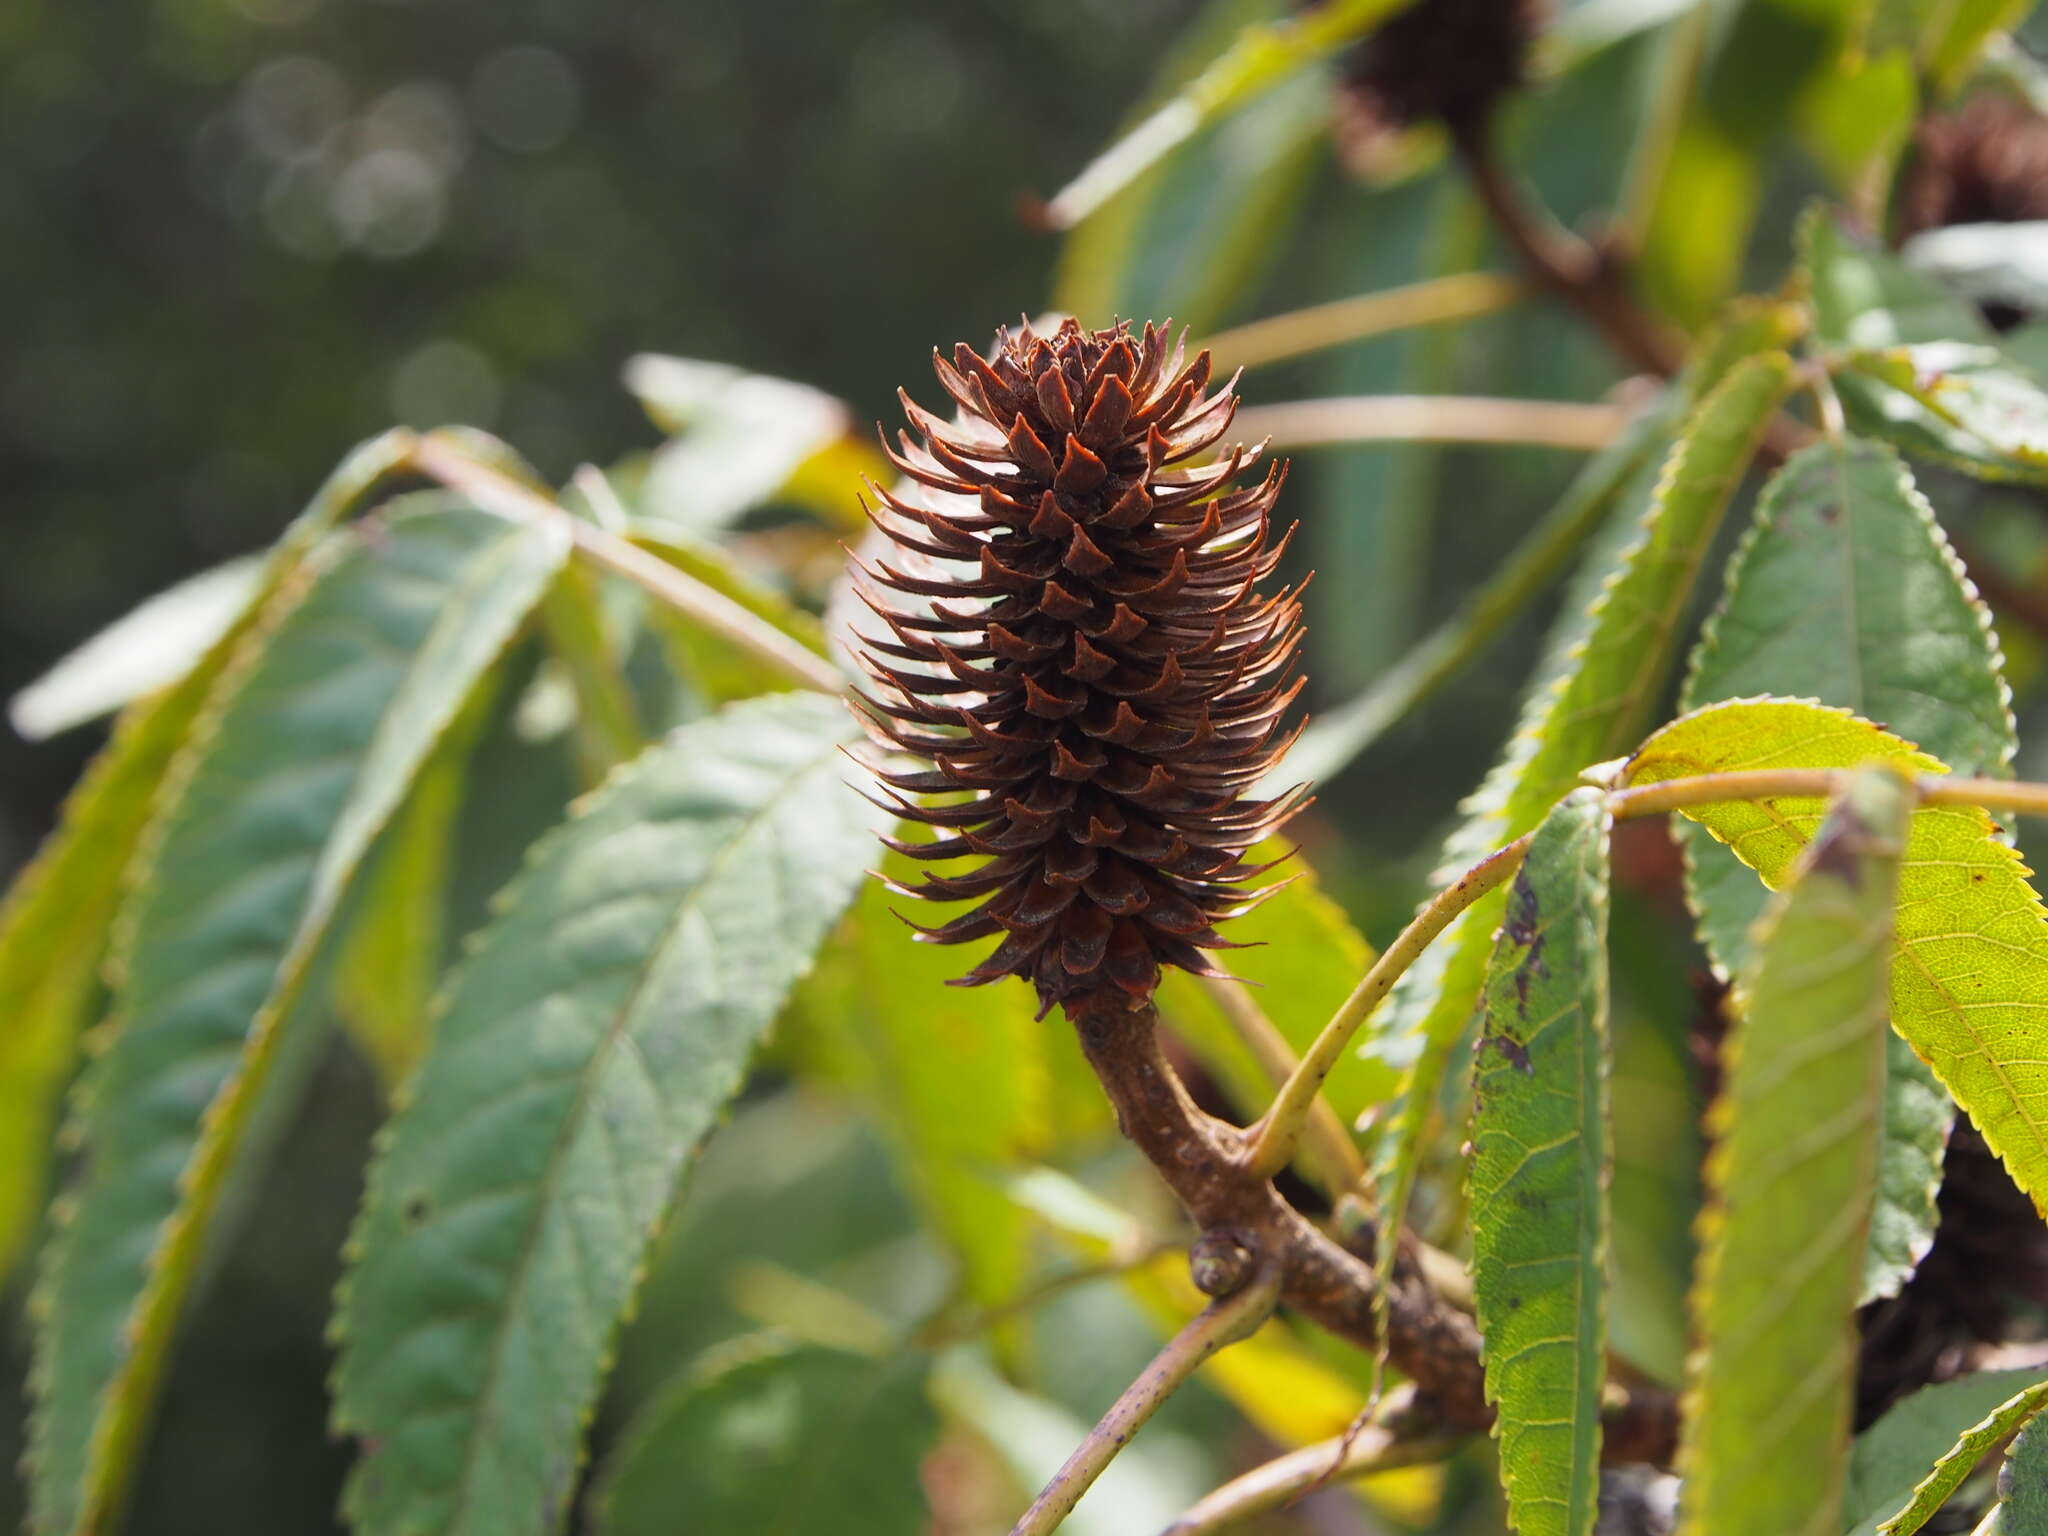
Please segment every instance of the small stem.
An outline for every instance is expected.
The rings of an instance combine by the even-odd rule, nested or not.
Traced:
[[[1240,409],[1234,427],[1248,440],[1270,439],[1275,448],[1296,448],[1385,440],[1537,446],[1591,452],[1609,444],[1626,425],[1628,412],[1614,405],[1483,397],[1390,394],[1323,398]]]
[[[1328,1482],[1442,1459],[1466,1437],[1433,1433],[1420,1429],[1404,1431],[1402,1421],[1414,1412],[1413,1389],[1405,1388],[1389,1398],[1380,1418],[1354,1433],[1338,1436],[1277,1458],[1225,1484],[1204,1497],[1162,1532],[1160,1536],[1209,1536],[1248,1518],[1280,1507]]]
[[[1791,796],[1824,799],[1838,794],[1849,778],[1848,770],[1811,769],[1803,770],[1743,770],[1678,778],[1613,792],[1608,804],[1615,819],[1628,819],[1704,804]],[[2048,784],[1931,774],[1916,781],[1919,802],[1923,805],[1961,805],[2048,817]]]
[[[1529,198],[1494,153],[1485,123],[1453,125],[1453,142],[1483,208],[1532,281],[1579,312],[1629,366],[1668,377],[1677,373],[1680,349],[1655,320],[1637,304],[1619,267],[1556,221]]]
[[[1299,1060],[1288,1040],[1258,1006],[1243,983],[1211,977],[1204,984],[1219,1010],[1277,1088],[1299,1070]],[[1325,1182],[1325,1190],[1334,1200],[1357,1188],[1367,1173],[1364,1158],[1339,1116],[1327,1101],[1316,1098],[1303,1134],[1311,1156]]]
[[[413,468],[470,498],[481,509],[512,521],[532,523],[558,518],[566,527],[579,554],[627,579],[801,685],[835,695],[847,687],[847,677],[833,665],[721,593],[620,538],[570,514],[554,502],[484,464],[451,441],[431,433],[421,440],[408,459]]]
[[[1506,309],[1527,295],[1526,284],[1510,276],[1470,271],[1447,275],[1272,316],[1216,333],[1206,343],[1221,371],[1258,366],[1405,329],[1479,317]]]
[[[1011,1536],[1041,1536],[1056,1529],[1124,1446],[1162,1404],[1205,1361],[1226,1346],[1248,1337],[1272,1314],[1280,1294],[1280,1273],[1270,1266],[1236,1294],[1213,1303],[1175,1335],[1103,1417],[1012,1529]]]
[[[1406,970],[1445,927],[1475,901],[1504,882],[1521,864],[1533,834],[1527,834],[1489,855],[1431,898],[1379,958],[1326,1026],[1265,1115],[1251,1131],[1252,1140],[1245,1153],[1245,1168],[1256,1177],[1267,1178],[1289,1163],[1322,1085],[1357,1031]]]

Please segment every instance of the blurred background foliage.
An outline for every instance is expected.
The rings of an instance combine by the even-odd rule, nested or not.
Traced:
[[[749,6],[454,0],[161,0],[115,9],[16,0],[0,8],[0,441],[0,693],[11,694],[81,639],[172,581],[267,543],[349,443],[391,422],[489,427],[558,481],[586,460],[623,464],[629,494],[661,495],[660,431],[620,379],[630,355],[663,352],[802,382],[848,403],[854,423],[892,416],[899,382],[925,398],[928,350],[1053,305],[1092,321],[1173,314],[1205,334],[1254,317],[1458,271],[1511,269],[1434,136],[1367,133],[1334,65],[1305,70],[1209,128],[1065,241],[1043,229],[1037,202],[1246,24],[1282,13],[1273,0],[777,0]],[[1897,151],[1917,103],[1874,32],[1896,8],[1803,0],[1584,0],[1560,6],[1540,82],[1503,120],[1506,155],[1566,224],[1615,217],[1642,241],[1644,288],[1675,322],[1699,325],[1736,289],[1778,284],[1799,206],[1817,192],[1857,200],[1873,156]],[[193,1325],[134,1506],[137,1533],[329,1530],[346,1452],[326,1437],[324,1317],[382,1088],[363,1058],[337,1046]],[[947,1269],[915,1212],[974,1213],[981,1192],[899,1188],[886,1143],[892,1124],[821,1096],[778,1093],[771,1073],[715,1141],[661,1250],[596,1434],[598,1463],[629,1417],[670,1393],[650,1432],[708,1411],[676,1371],[724,1339],[809,1306],[820,1279],[916,1320],[947,1297]],[[1300,456],[1283,510],[1302,520],[1315,702],[1351,697],[1449,614],[1569,483],[1577,453],[1408,444],[1316,449]],[[1409,911],[1453,805],[1495,755],[1554,597],[1525,611],[1462,673],[1334,780],[1297,831],[1332,894],[1380,941]],[[1616,1199],[1640,1284],[1616,1321],[1640,1361],[1676,1363],[1698,1095],[1684,1059],[1693,955],[1670,917],[1616,909],[1620,1114]],[[1601,400],[1625,373],[1570,314],[1533,302],[1453,327],[1406,331],[1252,371],[1250,402],[1390,391]],[[1002,1426],[1028,1485],[1149,1356],[1174,1270],[1156,1283],[1072,1290],[1039,1316],[1030,1395],[963,1367],[934,1388],[956,1419]],[[444,927],[451,950],[590,765],[533,722],[532,649],[479,725],[479,779],[461,805]],[[1156,1525],[1271,1436],[1332,1432],[1313,1423],[1247,1422],[1210,1391],[1179,1397],[1098,1494],[1103,1531]],[[90,726],[33,746],[0,731],[0,875],[26,859],[101,732]],[[942,1531],[979,1531],[1015,1499],[983,1457],[944,1443],[925,1468]],[[1498,1529],[1488,1478],[1468,1464],[1385,1487],[1376,1520],[1444,1505],[1439,1531]],[[1101,1126],[1093,1089],[1058,1052],[1005,1121],[1036,1141]],[[1958,524],[2023,570],[2042,558],[2038,521],[2005,515],[1999,493],[1952,486]],[[1146,1237],[1105,1230],[1075,1189],[1051,1187],[1002,1204],[1113,1251]],[[1287,1389],[1303,1402],[1350,1401],[1358,1359],[1300,1350]],[[0,1460],[14,1460],[25,1343],[0,1334]],[[1640,827],[1622,841],[1622,886],[1668,886],[1669,843]],[[779,495],[849,513],[855,449]],[[820,590],[771,514],[747,522],[805,602]],[[837,1060],[850,1101],[891,1102],[886,1060]],[[814,985],[859,997],[876,961],[840,945]],[[1329,1495],[1282,1528],[1357,1532],[1360,1505]],[[635,377],[658,420],[663,390],[724,389],[715,377]],[[776,1049],[800,1052],[817,1029],[800,1005]],[[1160,1212],[1139,1169],[1123,1168],[1134,1204]]]

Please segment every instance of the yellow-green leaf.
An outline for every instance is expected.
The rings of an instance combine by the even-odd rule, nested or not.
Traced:
[[[2039,1046],[2048,1006],[2048,918],[2016,852],[2002,843],[1989,816],[1974,807],[1923,807],[1914,817],[1901,879],[1898,944],[1891,977],[1892,1023],[1948,1088],[2038,1207],[2048,1203],[2048,1060]],[[1880,727],[1844,711],[1800,701],[1763,699],[1716,704],[1688,714],[1653,734],[1627,768],[1628,782],[1646,783],[1709,772],[1758,768],[1846,768],[1883,759],[1924,772],[1945,772],[1943,764]],[[1774,889],[1782,884],[1825,809],[1817,798],[1774,797],[1690,808],[1685,813],[1730,847]]]
[[[1693,656],[1685,696],[1687,705],[1772,692],[1806,697],[1874,717],[1966,774],[2004,773],[2014,750],[2014,732],[1998,649],[1988,619],[1904,463],[1885,444],[1855,439],[1817,443],[1792,457],[1764,491],[1754,525],[1730,564],[1723,600]],[[1936,1192],[1953,1108],[1912,1049],[1893,1037],[1879,1208],[1873,1226],[1864,1300],[1893,1293],[1911,1272],[1934,1234]],[[1724,977],[1743,969],[1748,934],[1767,900],[1761,883],[1695,824],[1682,823],[1689,895],[1710,959]]]
[[[1680,1530],[1687,1536],[1749,1531],[1828,1536],[1838,1529],[1849,1450],[1858,1340],[1854,1317],[1872,1204],[1885,1081],[1886,974],[1893,945],[1893,908],[1915,795],[1908,777],[1882,765],[1856,774],[1789,875],[1789,889],[1764,918],[1745,985],[1750,1008],[1728,1041],[1726,1086],[1709,1117],[1715,1143],[1707,1168],[1708,1202],[1701,1219],[1702,1255],[1693,1304],[1697,1348],[1690,1369],[1680,1464],[1685,1479]]]

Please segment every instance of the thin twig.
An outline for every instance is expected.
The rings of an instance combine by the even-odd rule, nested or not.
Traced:
[[[1207,978],[1204,984],[1222,1015],[1276,1087],[1289,1079],[1299,1068],[1299,1059],[1289,1041],[1261,1010],[1243,983],[1221,978]],[[1368,1173],[1363,1157],[1335,1109],[1319,1097],[1312,1107],[1303,1138],[1333,1200],[1356,1188]]]
[[[1485,123],[1476,122],[1452,129],[1453,142],[1474,189],[1490,219],[1531,280],[1580,313],[1629,366],[1669,377],[1676,373],[1682,355],[1678,343],[1634,300],[1620,265],[1558,223],[1530,199],[1494,153]]]
[[[1265,1115],[1253,1129],[1245,1157],[1246,1169],[1255,1176],[1268,1178],[1289,1163],[1322,1085],[1357,1031],[1428,944],[1463,911],[1510,876],[1521,865],[1533,833],[1491,853],[1431,898],[1379,958],[1326,1026]]]
[[[1223,371],[1264,365],[1400,330],[1479,317],[1504,310],[1528,294],[1527,284],[1513,277],[1493,273],[1469,272],[1451,274],[1267,317],[1214,334],[1205,344]]]
[[[1684,777],[1616,791],[1609,796],[1609,808],[1616,819],[1627,819],[1705,804],[1784,797],[1826,799],[1839,793],[1851,777],[1848,769],[1787,769],[1734,771]],[[1917,797],[1922,806],[1960,805],[2048,817],[2048,783],[1929,774],[1916,780]]]
[[[1162,1404],[1205,1361],[1226,1346],[1248,1337],[1271,1315],[1280,1294],[1280,1274],[1270,1266],[1234,1295],[1215,1301],[1175,1336],[1102,1418],[1012,1529],[1011,1536],[1041,1536],[1056,1529],[1124,1446]]]
[[[490,467],[447,438],[430,433],[412,450],[410,466],[466,496],[482,510],[518,522],[559,520],[569,531],[577,552],[636,585],[805,687],[836,695],[847,687],[847,677],[833,665],[721,593],[620,538],[570,514],[554,502]]]
[[[1616,405],[1485,397],[1390,394],[1323,398],[1244,408],[1237,413],[1234,427],[1248,440],[1269,439],[1275,448],[1298,448],[1375,441],[1417,441],[1549,447],[1574,451],[1594,451],[1609,444],[1627,424],[1628,411]]]
[[[1466,1437],[1436,1433],[1401,1423],[1405,1413],[1413,1404],[1412,1388],[1388,1398],[1388,1411],[1356,1433],[1349,1433],[1285,1454],[1217,1488],[1185,1512],[1160,1536],[1211,1536],[1239,1522],[1280,1507],[1330,1482],[1442,1459]]]

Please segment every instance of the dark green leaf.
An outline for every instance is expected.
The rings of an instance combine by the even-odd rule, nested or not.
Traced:
[[[337,1427],[360,1437],[364,1451],[345,1500],[359,1531],[512,1536],[555,1529],[574,1487],[582,1433],[651,1239],[698,1144],[739,1083],[756,1043],[862,879],[882,817],[842,783],[853,724],[837,700],[780,694],[730,707],[653,746],[540,845],[453,982],[427,1058],[373,1168],[338,1314]]]
[[[1511,1523],[1522,1536],[1589,1536],[1598,1511],[1602,1389],[1605,1381],[1609,1150],[1607,1006],[1608,817],[1603,791],[1587,788],[1568,795],[1540,826],[1507,897],[1507,914],[1486,981],[1475,1078],[1470,1183],[1474,1292]]]
[[[938,1425],[926,1391],[927,1361],[910,1354],[885,1363],[815,1347],[764,1347],[764,1352],[685,1382],[659,1397],[632,1427],[596,1498],[597,1528],[607,1536],[721,1536],[739,1532],[778,1536],[900,1536],[923,1528],[929,1517],[919,1478],[921,1460],[937,1437]]]

